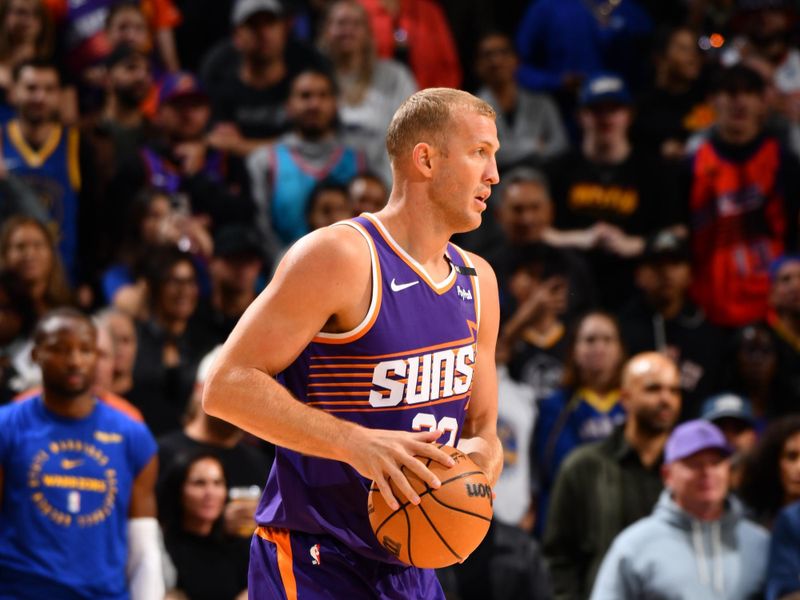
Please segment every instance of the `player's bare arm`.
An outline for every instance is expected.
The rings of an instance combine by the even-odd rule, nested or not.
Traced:
[[[418,497],[400,470],[403,465],[434,487],[438,487],[438,479],[413,456],[426,456],[449,466],[450,458],[430,442],[438,438],[438,431],[417,433],[368,429],[298,402],[274,377],[294,360],[319,331],[341,332],[350,330],[362,321],[370,304],[371,276],[369,248],[360,234],[348,227],[338,226],[316,231],[297,242],[281,262],[272,281],[247,310],[224,345],[205,386],[203,401],[206,411],[277,445],[305,454],[347,462],[364,476],[375,481],[389,504],[397,506],[387,480],[391,479],[407,500],[418,503]]]
[[[469,455],[473,460],[486,474],[491,486],[496,482],[501,472],[503,463],[502,446],[496,431],[498,391],[495,360],[495,349],[499,326],[499,305],[497,281],[493,270],[485,260],[473,254],[469,254],[478,272],[481,298],[477,359],[475,367],[470,403],[466,415],[458,448]]]

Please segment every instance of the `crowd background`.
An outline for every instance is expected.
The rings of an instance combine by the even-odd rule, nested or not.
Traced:
[[[716,423],[734,452],[725,462],[725,510],[761,524],[754,541],[724,546],[729,555],[744,557],[782,523],[755,589],[774,599],[799,590],[800,536],[794,537],[800,494],[800,163],[800,3],[789,0],[384,0],[1,0],[0,22],[0,404],[36,396],[43,384],[40,366],[31,356],[35,323],[51,310],[70,306],[93,316],[99,331],[95,395],[147,425],[159,444],[158,504],[165,545],[165,581],[172,597],[232,599],[246,589],[247,538],[252,534],[254,507],[272,459],[271,447],[204,413],[198,401],[213,352],[268,280],[285,249],[305,233],[385,205],[392,180],[383,135],[396,107],[418,88],[441,86],[468,89],[496,108],[501,182],[494,190],[481,228],[454,241],[488,258],[498,275],[503,320],[498,348],[500,430],[506,465],[497,489],[496,518],[487,540],[464,565],[440,573],[450,598],[587,598],[599,570],[607,590],[613,589],[601,562],[620,531],[664,504],[662,475],[681,488],[664,448],[676,424],[702,418]],[[713,568],[685,598],[742,598],[718,582]],[[665,380],[646,383],[645,371]]]

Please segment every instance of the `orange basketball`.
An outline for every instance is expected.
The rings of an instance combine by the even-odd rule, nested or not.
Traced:
[[[492,518],[492,491],[484,474],[467,455],[453,447],[440,446],[455,462],[454,467],[448,468],[428,458],[417,457],[438,477],[442,484],[439,489],[433,489],[403,466],[403,472],[421,499],[420,505],[414,505],[400,495],[390,480],[392,490],[401,507],[395,511],[389,508],[375,483],[371,485],[368,501],[368,513],[372,528],[381,544],[403,563],[422,568],[441,568],[455,563],[465,558],[478,546],[485,536]]]

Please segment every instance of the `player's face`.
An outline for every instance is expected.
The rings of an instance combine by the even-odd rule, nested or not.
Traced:
[[[57,112],[60,99],[60,89],[58,73],[52,68],[44,68],[24,67],[20,72],[18,81],[13,86],[14,101],[18,109],[20,117],[31,124],[40,124],[54,119]]]
[[[195,271],[189,262],[180,262],[174,265],[162,286],[159,301],[159,311],[169,319],[184,320],[189,319],[196,308],[198,296],[198,288]]]
[[[800,499],[800,432],[789,437],[784,444],[779,461],[779,466],[781,481],[786,499],[796,500]]]
[[[552,224],[553,217],[552,204],[547,192],[543,186],[534,182],[518,182],[507,186],[503,192],[502,199],[498,212],[498,221],[512,244],[521,244],[534,242],[540,239],[544,229]]]
[[[679,505],[702,510],[711,507],[721,507],[728,493],[730,478],[730,461],[717,449],[708,449],[696,453],[684,459],[671,464],[666,467],[666,483]]]
[[[86,321],[69,317],[57,317],[52,319],[44,336],[35,346],[33,356],[36,363],[40,366],[45,390],[51,390],[63,397],[77,397],[87,392],[93,383],[97,361],[97,331]]]
[[[336,99],[332,85],[328,78],[316,73],[304,73],[297,77],[292,85],[292,89],[287,105],[287,114],[298,130],[308,137],[313,138],[319,138],[331,131],[333,126],[337,111]]]
[[[455,232],[465,232],[477,228],[481,222],[481,215],[486,208],[492,185],[499,183],[499,178],[495,156],[499,146],[496,127],[493,119],[466,109],[452,115],[442,149],[433,148],[435,159],[431,179],[431,197],[450,228]]]
[[[224,510],[227,492],[226,483],[221,465],[217,460],[210,458],[204,458],[197,461],[189,468],[182,492],[182,503],[184,519],[184,526],[188,525],[209,524],[217,520]]]
[[[53,267],[53,256],[46,236],[36,225],[26,224],[18,227],[10,236],[8,245],[4,259],[7,267],[17,272],[24,281],[31,283],[46,281]]]

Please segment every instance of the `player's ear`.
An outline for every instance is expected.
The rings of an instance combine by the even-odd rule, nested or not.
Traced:
[[[416,144],[412,153],[412,161],[417,170],[425,177],[430,177],[432,165],[431,161],[433,149],[428,143],[421,142]]]

